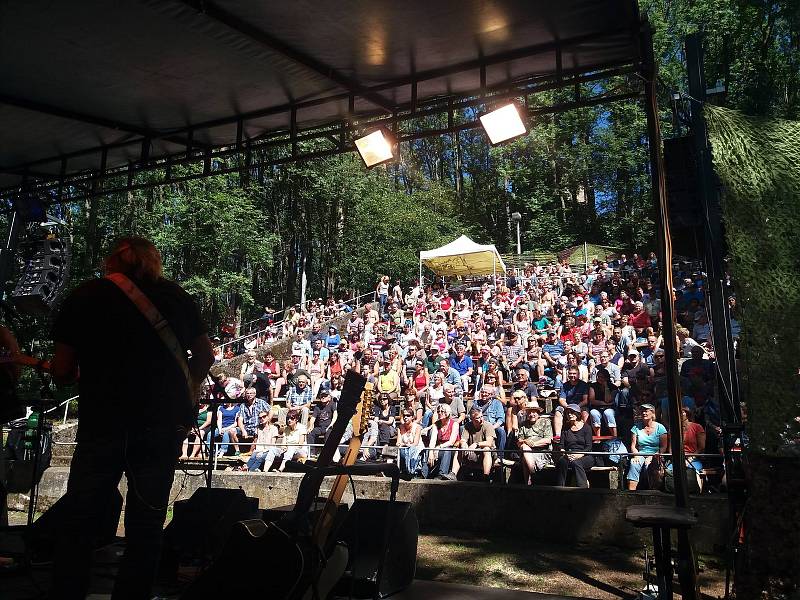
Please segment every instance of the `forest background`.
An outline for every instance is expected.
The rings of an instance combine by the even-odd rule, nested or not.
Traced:
[[[223,175],[121,194],[108,195],[55,208],[73,238],[72,286],[99,273],[99,264],[112,242],[121,235],[138,234],[152,238],[163,253],[166,275],[180,282],[198,301],[213,333],[236,307],[244,320],[256,318],[266,305],[279,309],[299,301],[301,269],[305,265],[309,298],[344,297],[371,290],[382,273],[409,285],[416,276],[419,250],[437,247],[464,233],[479,242],[495,243],[502,252],[515,252],[516,236],[510,217],[513,212],[521,213],[522,246],[525,251],[555,250],[586,241],[642,252],[655,249],[645,115],[641,101],[631,100],[539,117],[531,121],[529,134],[509,144],[492,148],[480,128],[402,144],[397,163],[366,171],[355,154],[259,169],[244,183],[238,175]],[[800,0],[640,0],[640,8],[654,27],[655,56],[659,62],[662,131],[665,138],[683,134],[673,118],[672,92],[687,92],[683,40],[688,33],[705,32],[705,75],[710,88],[719,80],[727,91],[714,97],[714,102],[752,114],[800,119]],[[634,88],[636,80],[617,78],[583,84],[585,96]],[[573,89],[543,92],[529,98],[535,107],[572,101]],[[406,123],[404,127],[446,127],[446,115]],[[472,113],[455,114],[456,122],[475,119]]]

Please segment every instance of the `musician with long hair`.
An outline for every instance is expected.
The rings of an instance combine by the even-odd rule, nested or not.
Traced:
[[[77,445],[71,465],[63,515],[56,534],[53,590],[59,599],[84,598],[88,589],[95,528],[124,474],[128,483],[125,513],[126,547],[111,598],[149,598],[159,559],[163,525],[168,507],[169,495],[182,442],[196,415],[192,390],[204,379],[213,361],[212,346],[194,300],[181,288],[163,277],[161,255],[151,242],[141,237],[127,237],[118,241],[105,261],[105,277],[84,282],[66,298],[52,328],[56,348],[51,371],[58,384],[80,383],[79,418]]]

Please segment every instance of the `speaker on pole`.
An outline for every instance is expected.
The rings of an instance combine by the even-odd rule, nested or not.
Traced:
[[[11,301],[19,310],[31,314],[48,314],[60,298],[69,277],[71,252],[68,238],[59,238],[52,234],[47,234],[45,238],[27,244],[22,274],[10,296]]]
[[[702,246],[704,238],[703,220],[704,216],[699,194],[694,143],[691,136],[664,139],[664,170],[673,250],[675,254],[697,258],[702,257]]]
[[[373,598],[377,595],[384,597],[405,589],[412,583],[415,573],[419,527],[413,504],[405,502],[392,502],[381,500],[361,499],[354,502],[341,528],[339,539],[347,545],[350,557],[348,568],[335,590],[339,595],[348,596],[352,587],[354,598]],[[384,541],[384,533],[388,521],[389,529],[388,540]]]

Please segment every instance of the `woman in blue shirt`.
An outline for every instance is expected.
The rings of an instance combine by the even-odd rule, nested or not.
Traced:
[[[631,461],[627,477],[628,489],[633,490],[637,489],[642,469],[649,465],[652,460],[653,455],[662,454],[667,451],[668,437],[666,428],[655,420],[655,407],[651,404],[641,404],[642,416],[641,422],[636,424],[632,427],[631,452],[643,454],[648,456],[634,456]]]
[[[325,339],[325,342],[328,349],[332,349],[338,347],[341,341],[341,336],[339,335],[337,327],[331,324],[328,329],[328,334]]]

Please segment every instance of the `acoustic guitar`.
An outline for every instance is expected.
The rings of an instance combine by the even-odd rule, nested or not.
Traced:
[[[227,597],[252,596],[255,592],[272,599],[305,600],[324,599],[344,571],[348,558],[345,546],[331,544],[335,513],[346,483],[339,483],[338,476],[326,505],[325,520],[318,519],[316,525],[311,523],[309,514],[315,503],[324,476],[319,470],[332,464],[334,456],[349,423],[353,418],[353,435],[344,459],[354,460],[368,423],[372,400],[371,390],[363,393],[368,381],[357,372],[351,369],[346,375],[341,396],[337,404],[337,417],[313,469],[303,476],[294,508],[276,522],[268,523],[258,519],[238,522],[234,527],[219,558],[198,578],[183,591],[180,598],[193,599],[221,594]],[[257,574],[258,582],[242,576],[243,572]]]

